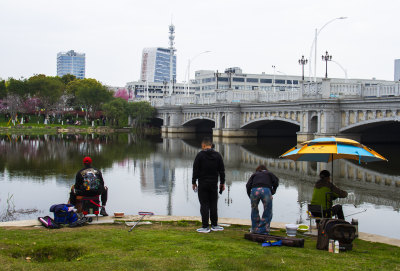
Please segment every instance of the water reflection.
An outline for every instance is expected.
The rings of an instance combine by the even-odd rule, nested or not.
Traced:
[[[199,215],[199,206],[197,196],[191,189],[192,162],[200,148],[200,138],[188,135],[184,138],[149,138],[145,139],[129,134],[115,134],[111,135],[63,135],[41,136],[0,136],[0,197],[1,211],[6,209],[5,201],[9,193],[14,195],[14,201],[18,209],[30,209],[35,208],[46,214],[50,205],[67,201],[69,188],[74,182],[75,173],[82,167],[82,157],[88,155],[92,157],[95,166],[101,169],[110,192],[108,205],[111,211],[125,211],[125,213],[135,213],[139,211],[152,211],[161,215]],[[281,184],[274,198],[274,221],[291,222],[305,222],[307,204],[311,198],[314,184],[318,177],[318,173],[323,169],[331,170],[331,164],[300,162],[276,158],[296,143],[296,138],[242,139],[215,139],[216,150],[223,155],[226,168],[227,190],[219,197],[219,212],[221,217],[249,218],[250,209],[244,185],[258,164],[264,164],[280,178]],[[394,223],[400,223],[400,181],[399,172],[391,163],[381,164],[359,165],[355,162],[343,160],[336,160],[333,168],[334,182],[350,193],[347,199],[341,199],[346,215],[367,207],[368,212],[358,216],[360,223],[360,230],[400,238],[400,234],[392,230],[384,228],[375,229],[376,224],[390,216]],[[389,157],[394,156],[385,146],[372,146],[383,155]],[[18,219],[34,218],[38,214],[21,214]]]

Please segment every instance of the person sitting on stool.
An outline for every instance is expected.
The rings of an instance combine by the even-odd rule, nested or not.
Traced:
[[[77,196],[84,196],[88,197],[101,195],[102,209],[101,207],[100,215],[104,216],[108,216],[108,215],[105,209],[108,193],[108,187],[104,186],[104,182],[101,171],[93,167],[92,166],[92,159],[89,157],[85,157],[83,160],[84,168],[79,171],[76,176],[75,184],[71,188],[69,203],[77,206],[78,212],[79,212],[81,208],[77,201]]]
[[[344,219],[344,214],[341,205],[332,206],[332,201],[338,198],[346,198],[348,194],[346,191],[342,190],[336,186],[331,183],[330,176],[330,172],[327,170],[322,170],[320,173],[320,178],[315,184],[312,198],[311,203],[313,205],[318,205],[322,206],[323,216],[327,218],[331,218],[332,216],[336,216],[340,219]],[[312,215],[316,217],[322,217],[322,214],[319,212],[312,212]]]

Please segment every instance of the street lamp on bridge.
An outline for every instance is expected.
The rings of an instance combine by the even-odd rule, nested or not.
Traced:
[[[274,87],[275,83],[275,72],[276,66],[274,65],[272,65],[273,71],[274,69],[273,75],[273,79],[272,86],[273,92],[275,89],[275,85]]]
[[[324,55],[322,55],[322,60],[326,62],[326,71],[325,78],[328,78],[327,69],[328,66],[327,65],[328,61],[331,61],[332,59],[332,55],[329,55],[327,51],[326,50],[326,54]]]
[[[302,58],[298,60],[299,64],[302,65],[302,81],[304,81],[304,64],[305,66],[308,62],[308,60],[304,58],[304,55],[302,55]]]
[[[323,25],[320,29],[315,28],[315,34],[312,45],[310,49],[310,56],[309,58],[311,62],[312,60],[312,51],[314,47],[314,80],[316,83],[316,78],[317,62],[316,57],[317,59],[317,40],[320,33],[326,26],[333,22],[337,20],[343,20],[348,18],[346,17],[337,17],[339,18],[334,18],[329,21]],[[309,67],[310,79],[311,77],[311,67],[312,65],[310,63]]]

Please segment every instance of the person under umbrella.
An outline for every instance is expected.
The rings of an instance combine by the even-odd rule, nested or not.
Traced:
[[[319,175],[320,179],[315,184],[311,202],[312,205],[321,205],[323,212],[323,217],[329,217],[336,216],[340,219],[344,219],[344,215],[343,210],[341,205],[337,205],[333,206],[332,201],[338,198],[346,198],[348,194],[346,191],[342,190],[336,186],[331,182],[330,176],[330,172],[327,170],[322,170]],[[322,214],[319,212],[312,212],[312,215],[316,217],[322,217]]]

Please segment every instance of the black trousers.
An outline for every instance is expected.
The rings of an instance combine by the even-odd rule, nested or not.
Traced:
[[[323,211],[324,213],[324,217],[326,218],[330,218],[333,216],[337,216],[338,219],[340,219],[344,220],[344,215],[343,210],[341,205],[336,205],[331,208]],[[313,216],[320,217],[321,217],[321,213],[319,212],[312,212]]]
[[[198,190],[198,194],[200,205],[200,211],[202,218],[202,224],[203,228],[207,228],[209,225],[209,218],[213,227],[218,225],[217,202],[218,204],[218,183],[211,183],[199,182]]]
[[[107,202],[108,196],[108,188],[105,186],[101,194],[100,193],[101,197],[102,206],[105,206]],[[71,188],[69,200],[69,203],[73,205],[76,205],[76,196],[77,196],[75,192],[74,186],[71,187]]]

